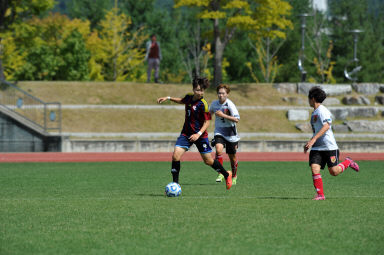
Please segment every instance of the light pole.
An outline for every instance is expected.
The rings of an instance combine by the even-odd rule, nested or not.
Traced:
[[[357,81],[357,76],[354,75],[362,69],[362,68],[361,64],[360,66],[357,65],[359,61],[357,57],[357,49],[358,35],[364,31],[356,29],[355,30],[348,31],[353,34],[354,47],[353,52],[353,59],[349,61],[348,62],[345,67],[344,71],[344,75],[347,79],[352,81],[355,82]],[[354,63],[354,68],[351,70],[353,71],[348,72],[347,67]]]
[[[307,72],[305,71],[303,63],[305,58],[304,49],[305,51],[305,36],[306,22],[306,18],[312,15],[305,13],[298,15],[301,19],[301,47],[299,53],[298,63],[298,67],[300,71],[301,75],[301,82],[305,82]]]

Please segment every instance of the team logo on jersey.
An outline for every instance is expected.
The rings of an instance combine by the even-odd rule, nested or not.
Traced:
[[[316,122],[318,118],[318,115],[314,115],[313,117],[313,121]]]
[[[336,161],[336,156],[331,156],[330,159],[332,163],[335,163]]]
[[[196,105],[195,105],[192,107],[195,112],[196,110]]]

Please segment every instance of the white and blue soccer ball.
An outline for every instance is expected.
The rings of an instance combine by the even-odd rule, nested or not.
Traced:
[[[181,195],[182,189],[181,191],[181,187],[178,183],[174,182],[172,182],[168,184],[167,185],[165,188],[165,192],[166,196],[171,197],[177,197]]]

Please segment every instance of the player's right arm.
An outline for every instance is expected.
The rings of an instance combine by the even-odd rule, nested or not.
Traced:
[[[182,99],[183,98],[177,98],[168,96],[166,97],[162,97],[157,99],[157,103],[161,104],[162,103],[165,101],[169,100],[179,104],[183,104]]]
[[[317,139],[324,135],[326,132],[326,131],[330,129],[330,124],[327,122],[324,123],[324,124],[317,134],[310,139],[304,146],[304,153],[305,153],[316,143]]]

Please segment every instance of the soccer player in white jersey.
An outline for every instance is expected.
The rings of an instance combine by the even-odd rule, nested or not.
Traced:
[[[225,148],[230,160],[232,171],[232,184],[235,185],[237,181],[237,172],[238,162],[236,156],[236,150],[237,152],[239,138],[236,126],[240,119],[239,113],[234,103],[227,97],[230,92],[230,87],[225,84],[221,84],[216,88],[218,97],[218,100],[213,101],[211,105],[209,110],[211,114],[215,114],[215,121],[214,138],[212,141],[212,146],[215,146],[216,152],[216,158],[223,166],[223,155],[222,157],[224,146]],[[216,182],[223,182],[224,176],[219,173],[216,179]]]
[[[325,166],[327,163],[329,172],[332,176],[336,176],[340,174],[349,167],[358,172],[359,168],[358,164],[348,157],[343,162],[339,163],[339,150],[333,133],[331,128],[332,116],[329,110],[321,104],[326,99],[326,93],[319,87],[317,86],[310,89],[308,96],[309,105],[314,108],[310,121],[313,131],[313,136],[304,146],[304,153],[311,149],[309,157],[309,164],[311,168],[313,180],[313,183],[317,193],[313,199],[314,200],[325,200],[322,178],[320,172]]]

